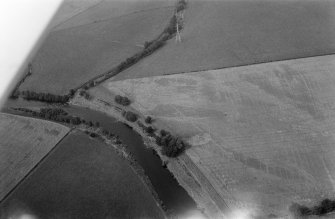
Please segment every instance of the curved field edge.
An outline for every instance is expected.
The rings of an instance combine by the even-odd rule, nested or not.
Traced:
[[[57,146],[48,156],[10,195],[2,204],[1,208],[3,214],[11,214],[14,207],[18,206],[18,211],[23,205],[25,211],[32,212],[32,214],[42,218],[48,218],[56,215],[65,218],[100,218],[109,216],[118,218],[122,217],[131,218],[137,217],[142,218],[165,218],[165,213],[152,195],[152,192],[136,167],[129,165],[128,161],[118,154],[118,151],[112,146],[107,144],[99,139],[92,139],[82,132],[78,130],[72,130]],[[89,205],[85,200],[89,201]]]
[[[119,94],[131,99],[133,108],[141,115],[154,117],[156,127],[172,131],[187,139],[192,146],[185,153],[205,176],[229,206],[247,209],[257,214],[265,214],[286,215],[290,203],[297,202],[309,206],[325,197],[332,198],[335,190],[335,164],[332,158],[335,154],[333,147],[334,139],[331,133],[335,129],[334,98],[334,55],[323,56],[238,67],[183,74],[116,81],[111,81],[91,90],[92,96],[107,102],[113,102],[113,96]],[[186,169],[192,169],[189,164]]]
[[[128,121],[122,116],[120,110],[124,107],[116,106],[114,103],[106,105],[107,102],[100,100],[104,97],[95,98],[88,100],[77,95],[70,102],[71,105],[83,107],[102,112],[111,117],[121,122],[126,124],[139,134],[141,135],[144,141],[145,145],[156,150],[162,161],[162,162],[167,164],[167,169],[171,172],[178,182],[197,203],[198,209],[202,212],[190,212],[192,216],[198,215],[202,218],[204,214],[212,218],[222,218],[222,211],[226,210],[228,206],[223,199],[221,199],[212,186],[195,165],[192,170],[186,168],[186,163],[190,161],[186,154],[182,154],[179,158],[169,159],[166,156],[162,155],[159,147],[155,142],[155,140],[147,135],[143,130],[143,129],[136,124]],[[131,108],[133,111],[137,112],[141,119],[144,120],[143,116],[135,109]],[[216,203],[213,200],[219,201]]]
[[[30,118],[3,113],[0,113],[0,137],[1,141],[0,148],[0,200],[3,200],[6,196],[50,151],[67,135],[70,130],[70,128],[56,123],[33,118]]]

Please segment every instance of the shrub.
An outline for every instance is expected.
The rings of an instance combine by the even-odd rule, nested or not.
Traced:
[[[151,43],[151,42],[146,41],[144,44],[144,47],[145,49],[149,47]]]
[[[162,136],[164,136],[168,134],[169,133],[165,130],[164,129],[160,130],[161,137]]]
[[[118,95],[116,95],[114,101],[115,99],[115,102],[121,105],[126,106],[130,105],[131,101],[130,102],[129,98]]]
[[[74,89],[70,89],[69,94],[70,96],[74,96],[75,92],[75,90]]]
[[[137,114],[134,113],[130,111],[126,112],[126,113],[125,117],[127,121],[133,122],[137,121],[138,117]]]
[[[97,134],[92,132],[93,133],[88,134],[90,135],[90,137],[94,138],[98,136]]]
[[[153,120],[152,121],[152,117],[148,116],[147,116],[145,120],[145,121],[147,124],[151,124]]]
[[[155,132],[154,128],[151,126],[149,126],[145,129],[148,134],[151,134]]]

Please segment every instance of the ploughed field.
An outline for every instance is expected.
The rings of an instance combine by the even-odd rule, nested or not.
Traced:
[[[241,0],[237,1],[229,0],[210,1],[198,0],[188,1],[184,16],[184,28],[181,33],[181,43],[170,40],[166,46],[122,73],[116,76],[114,80],[119,80],[177,73],[212,69],[275,61],[335,53],[335,2],[327,0],[317,1],[302,1],[298,0],[288,1],[254,0]]]
[[[0,113],[0,137],[1,141],[0,146],[0,202],[40,161],[44,157],[48,154],[53,147],[69,132],[69,128],[59,124],[47,121],[2,113]]]
[[[335,186],[335,164],[334,160],[335,98],[335,55],[330,55],[230,68],[200,72],[115,81],[111,80],[92,90],[93,96],[108,102],[113,101],[111,97],[116,94],[127,95],[133,102],[131,106],[145,115],[151,115],[155,120],[154,125],[180,135],[192,145],[180,158],[171,161],[180,168],[174,174],[198,203],[202,203],[212,215],[219,213],[214,211],[224,211],[227,204],[232,210],[236,207],[247,209],[255,214],[266,215],[273,214],[283,216],[294,201],[310,207],[324,198],[334,198]],[[190,175],[178,173],[182,164],[198,183],[193,184],[187,179]],[[209,201],[204,199],[198,190],[205,190],[210,197]],[[209,207],[209,202],[214,202],[218,208]]]
[[[161,208],[157,204],[148,188],[136,174],[127,161],[122,158],[116,153],[115,149],[96,139],[92,139],[82,132],[74,131],[63,139],[52,152],[0,205],[0,218],[20,217],[20,215],[31,215],[40,218],[164,218],[164,214]]]
[[[102,74],[111,69],[137,52],[142,50],[145,41],[150,41],[160,34],[165,27],[173,13],[174,7],[168,5],[162,1],[158,1],[162,4],[155,3],[156,8],[151,10],[144,10],[105,20],[98,20],[95,22],[66,29],[51,32],[40,49],[35,57],[32,61],[32,75],[27,78],[20,88],[20,90],[29,90],[39,92],[47,92],[57,94],[67,94],[71,88],[77,87],[95,76]],[[83,16],[105,2],[103,2],[89,9],[79,16]],[[104,9],[108,11],[108,4],[112,9],[115,5],[109,2]],[[128,2],[129,6],[133,7],[132,2]],[[64,25],[73,19],[69,19]],[[151,4],[149,1],[145,4]]]

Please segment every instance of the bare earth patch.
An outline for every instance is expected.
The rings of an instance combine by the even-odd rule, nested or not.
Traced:
[[[174,174],[196,200],[212,215],[225,211],[225,204],[232,208],[243,208],[257,215],[286,215],[289,205],[294,202],[310,205],[325,198],[334,198],[335,186],[334,140],[335,118],[335,74],[335,55],[315,57],[201,72],[118,81],[109,81],[91,91],[96,98],[111,102],[115,94],[127,95],[133,102],[131,106],[144,115],[149,115],[156,119],[155,125],[179,134],[193,145],[185,154],[172,162]],[[199,189],[207,191],[202,194]]]

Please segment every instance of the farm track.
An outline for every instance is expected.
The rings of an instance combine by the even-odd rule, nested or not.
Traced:
[[[199,182],[200,182],[202,189],[203,187],[210,197],[222,212],[226,212],[229,207],[222,197],[220,195],[215,189],[207,178],[187,155],[183,155],[178,158],[178,159],[184,163],[187,168],[194,176]]]

